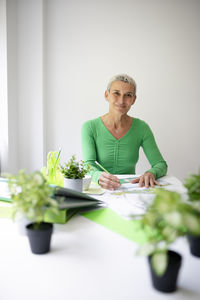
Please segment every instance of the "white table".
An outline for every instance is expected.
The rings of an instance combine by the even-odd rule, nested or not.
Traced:
[[[183,258],[183,264],[180,273],[178,284],[179,289],[174,294],[165,294],[158,292],[152,288],[150,280],[149,271],[146,258],[136,256],[135,253],[138,247],[135,243],[89,220],[82,216],[75,216],[69,222],[64,225],[55,225],[54,233],[52,237],[51,252],[44,255],[33,255],[30,250],[28,240],[26,236],[19,235],[16,225],[10,220],[0,218],[0,300],[59,300],[63,299],[78,300],[124,300],[143,299],[141,300],[174,299],[187,300],[200,299],[200,286],[199,282],[200,274],[200,260],[190,255],[186,240],[182,237],[172,248],[182,254]]]

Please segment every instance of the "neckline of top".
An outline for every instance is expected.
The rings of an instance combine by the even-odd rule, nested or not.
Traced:
[[[132,129],[132,128],[134,124],[134,118],[132,118],[132,122],[130,127],[126,133],[120,138],[119,139],[115,138],[105,125],[101,117],[97,118],[101,121],[100,122],[103,126],[106,131],[107,133],[108,131],[108,133],[115,141],[119,141],[121,140],[129,134]]]

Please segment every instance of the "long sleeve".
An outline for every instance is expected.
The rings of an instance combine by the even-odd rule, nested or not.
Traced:
[[[96,145],[93,131],[90,122],[87,122],[83,124],[81,133],[82,145],[82,153],[84,162],[90,164],[92,168],[93,169],[89,172],[92,177],[93,182],[97,182],[98,184],[99,177],[102,172],[95,163],[95,162],[97,159],[96,149]]]
[[[116,139],[105,126],[100,118],[95,118],[97,119],[90,120],[84,123],[82,127],[82,153],[84,161],[92,166],[92,170],[90,173],[94,182],[98,182],[100,176],[103,171],[94,163],[97,161],[112,174],[135,174],[135,168],[139,158],[139,149],[142,145],[145,154],[151,166],[150,172],[151,172],[158,178],[165,175],[167,170],[167,165],[160,152],[156,144],[152,131],[146,123],[140,119],[134,118],[130,129],[124,136],[119,139]]]
[[[156,179],[165,175],[166,175],[167,171],[167,164],[165,160],[163,158],[155,141],[154,135],[153,134],[149,126],[146,123],[146,128],[144,136],[143,135],[142,145],[144,152],[152,168],[147,171],[153,173]]]

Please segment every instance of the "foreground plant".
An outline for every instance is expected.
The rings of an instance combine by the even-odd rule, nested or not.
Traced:
[[[41,172],[37,171],[31,174],[26,174],[24,170],[20,170],[17,175],[8,175],[8,185],[10,192],[13,205],[13,219],[18,218],[25,216],[33,222],[34,229],[39,229],[41,222],[43,222],[45,210],[50,207],[52,211],[57,214],[59,210],[57,201],[51,198],[53,192],[53,188],[49,186],[48,182],[44,177]]]
[[[156,195],[153,202],[149,207],[146,213],[142,218],[141,223],[143,227],[146,234],[146,243],[142,245],[138,251],[138,255],[146,255],[151,257],[151,264],[155,272],[158,276],[162,276],[167,268],[168,262],[168,251],[169,245],[173,243],[178,237],[183,236],[188,232],[196,234],[200,233],[200,220],[197,213],[190,204],[183,202],[180,194],[162,189],[155,190]]]
[[[188,196],[188,201],[191,205],[195,211],[198,220],[200,220],[200,168],[198,174],[191,174],[186,178],[184,186],[186,187]],[[190,248],[190,250],[191,254],[197,257],[200,257],[200,232],[195,232],[188,231],[188,235],[187,236]]]

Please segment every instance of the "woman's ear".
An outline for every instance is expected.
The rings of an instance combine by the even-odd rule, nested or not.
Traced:
[[[106,90],[104,94],[106,100],[108,101],[108,98],[109,92]]]
[[[134,95],[132,105],[135,103],[137,97],[138,96]]]

